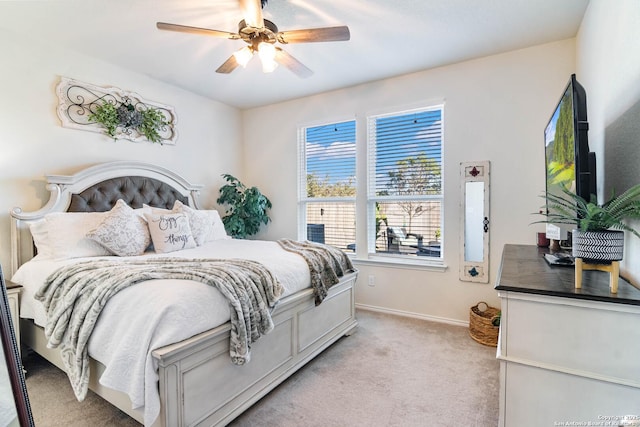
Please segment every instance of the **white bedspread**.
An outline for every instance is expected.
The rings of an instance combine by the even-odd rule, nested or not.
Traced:
[[[151,280],[122,290],[107,303],[99,318],[89,343],[89,355],[106,366],[106,370],[99,380],[102,385],[126,393],[131,399],[133,408],[144,412],[145,425],[151,425],[158,416],[160,405],[158,390],[157,364],[151,355],[152,350],[183,340],[227,322],[231,318],[228,303],[217,289],[198,282],[183,280]],[[276,242],[239,240],[216,240],[196,248],[165,254],[149,253],[145,257],[164,257],[168,255],[186,258],[241,258],[259,261],[273,272],[285,289],[283,297],[310,286],[310,274],[306,263],[300,256],[283,250]],[[64,264],[92,258],[56,261],[41,260],[37,257],[21,267],[11,280],[24,286],[21,302],[21,317],[34,319],[35,323],[41,326],[46,324],[46,314],[43,307],[33,297],[48,275]]]

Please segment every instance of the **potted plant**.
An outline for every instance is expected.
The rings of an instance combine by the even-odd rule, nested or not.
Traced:
[[[166,120],[165,116],[158,110],[151,107],[137,108],[127,102],[117,105],[108,101],[97,106],[89,116],[89,120],[100,124],[105,128],[108,135],[116,139],[116,131],[118,127],[125,129],[134,129],[150,141],[156,143],[162,142],[162,138],[159,133],[163,128],[169,124]]]
[[[573,243],[572,248],[572,255],[577,258],[581,258],[589,262],[599,263],[622,260],[624,244],[624,231],[630,232],[640,238],[640,232],[623,221],[631,219],[640,219],[640,183],[630,188],[619,196],[613,195],[611,199],[602,205],[598,205],[594,194],[589,202],[576,194],[563,188],[564,196],[547,193],[549,212],[544,214],[548,219],[537,222],[574,225],[577,227],[572,232]]]
[[[269,199],[261,193],[259,189],[255,187],[248,188],[235,177],[228,174],[223,174],[224,179],[229,182],[220,188],[220,196],[217,200],[217,204],[224,204],[228,205],[226,212],[222,219],[227,233],[233,237],[243,239],[258,232],[262,224],[267,224],[270,220],[267,211],[272,205]]]

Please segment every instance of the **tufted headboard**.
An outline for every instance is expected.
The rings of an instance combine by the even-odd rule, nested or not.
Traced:
[[[166,183],[150,177],[134,176],[125,176],[106,180],[92,186],[79,193],[71,195],[71,201],[67,212],[102,212],[110,210],[120,198],[133,208],[140,208],[144,204],[161,208],[171,209],[177,199],[188,206],[188,198]]]
[[[177,200],[198,210],[198,195],[202,186],[191,184],[179,175],[165,168],[145,163],[135,162],[109,162],[90,167],[72,175],[47,175],[47,189],[50,193],[48,202],[39,210],[32,212],[24,212],[18,206],[10,211],[11,223],[11,239],[12,251],[11,274],[13,275],[19,266],[35,256],[33,240],[29,231],[29,225],[43,218],[46,214],[54,212],[101,212],[110,210],[118,199],[122,199],[133,208],[140,208],[143,204],[170,209]]]

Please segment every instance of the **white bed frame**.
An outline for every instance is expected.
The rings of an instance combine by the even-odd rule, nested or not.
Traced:
[[[157,349],[152,354],[158,360],[161,413],[153,426],[214,426],[227,424],[341,337],[352,333],[356,326],[354,289],[357,273],[351,273],[330,289],[328,297],[319,306],[315,306],[312,290],[307,289],[282,299],[272,314],[276,329],[253,344],[251,362],[242,366],[232,364],[229,357],[230,323],[225,324],[178,343]],[[166,183],[188,198],[191,206],[198,208],[198,192],[203,187],[190,184],[183,178],[167,169],[139,162],[112,162],[91,167],[71,176],[47,175],[47,188],[51,193],[48,203],[38,211],[27,213],[16,207],[11,211],[12,274],[25,262],[34,256],[34,247],[28,226],[48,213],[67,211],[72,195],[105,180],[125,176],[140,176],[153,178]],[[142,413],[131,409],[131,403],[127,395],[102,386],[97,381],[105,366],[92,359],[90,389],[123,411],[142,423]],[[43,330],[28,319],[21,319],[21,342],[64,370],[58,351],[47,349]]]

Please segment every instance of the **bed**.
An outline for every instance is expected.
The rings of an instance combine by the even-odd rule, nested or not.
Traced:
[[[338,339],[353,332],[356,327],[354,292],[357,271],[344,272],[320,299],[310,284],[314,279],[304,258],[276,242],[232,240],[219,229],[200,243],[187,248],[159,254],[147,251],[144,255],[123,254],[118,258],[109,253],[91,253],[53,259],[36,250],[39,237],[38,224],[45,218],[63,217],[60,224],[76,220],[73,213],[112,212],[121,202],[150,216],[154,209],[172,212],[178,204],[195,215],[212,211],[199,210],[198,193],[202,187],[191,184],[179,175],[165,168],[138,162],[110,162],[90,167],[71,176],[47,175],[47,187],[51,197],[38,211],[26,212],[16,207],[11,211],[12,279],[24,286],[21,302],[21,343],[66,371],[59,349],[49,347],[40,305],[32,303],[37,284],[63,264],[109,262],[114,258],[130,259],[155,258],[161,263],[169,257],[202,260],[228,258],[232,261],[241,257],[265,267],[282,285],[282,295],[270,313],[273,328],[250,345],[250,359],[243,364],[232,363],[230,341],[237,329],[233,322],[233,311],[217,289],[186,279],[155,279],[132,285],[111,297],[96,321],[95,328],[87,345],[89,371],[88,388],[143,424],[157,426],[210,426],[227,424]],[[154,325],[142,349],[131,350],[128,343],[141,339],[126,337],[136,322]],[[189,328],[179,326],[171,319],[188,317]],[[170,309],[156,309],[156,299],[173,304]],[[63,251],[69,233],[62,233],[58,239]],[[146,292],[144,302],[139,302],[140,292]],[[117,352],[125,349],[129,360]],[[160,315],[153,310],[168,310]],[[81,218],[103,215],[95,213]]]

